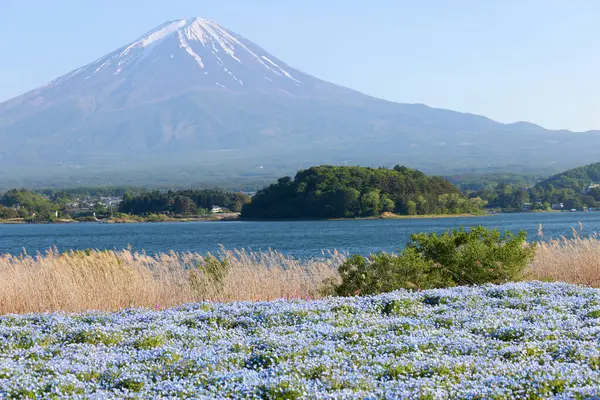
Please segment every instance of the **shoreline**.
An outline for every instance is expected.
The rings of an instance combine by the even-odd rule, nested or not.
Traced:
[[[45,221],[31,222],[20,219],[0,220],[0,225],[39,225],[62,224],[77,224],[84,223],[107,224],[123,224],[146,223],[161,223],[166,222],[173,223],[196,222],[219,222],[236,221],[240,219],[239,217],[225,216],[224,217],[210,218],[195,217],[177,218],[166,217],[165,219],[145,219],[144,217],[140,217],[140,219],[131,218],[122,219],[124,218],[106,219],[95,219],[81,220],[67,219],[51,221]]]
[[[394,214],[386,216],[385,214],[380,217],[375,217],[372,219],[432,219],[453,218],[476,217],[482,217],[494,215],[489,213],[481,214],[461,213],[459,214],[434,214],[412,215],[404,215]]]
[[[483,217],[495,215],[496,214],[436,214],[414,215],[404,215],[388,213],[380,216],[348,218],[324,218],[320,219],[316,218],[245,218],[239,217],[236,221],[255,222],[277,222],[324,221],[358,221],[383,220],[406,219],[431,219],[477,217]]]
[[[489,217],[494,215],[509,214],[528,214],[533,213],[537,214],[548,213],[570,213],[570,211],[543,211],[537,210],[518,213],[508,213],[504,212],[477,214],[435,214],[413,215],[404,215],[388,213],[379,216],[350,218],[327,218],[323,219],[305,218],[279,218],[275,219],[261,218],[244,218],[239,215],[229,214],[225,214],[211,218],[201,217],[191,217],[177,218],[167,217],[155,219],[148,219],[145,217],[117,218],[104,220],[99,219],[95,220],[80,220],[64,219],[52,221],[28,222],[21,218],[13,219],[0,219],[0,225],[19,225],[31,224],[35,225],[52,224],[72,224],[87,223],[110,224],[160,223],[213,222],[280,222],[287,221],[291,222],[298,221],[356,221],[363,220],[367,221],[376,220],[399,220],[422,219],[474,218],[477,217]]]

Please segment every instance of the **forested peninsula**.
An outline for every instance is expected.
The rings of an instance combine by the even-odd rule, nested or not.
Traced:
[[[426,175],[420,171],[397,165],[394,169],[362,167],[322,165],[299,171],[294,178],[288,177],[281,178],[275,183],[257,192],[250,203],[244,205],[242,209],[242,217],[256,219],[321,219],[375,217],[387,213],[407,215],[480,213],[485,202],[478,198],[467,199],[457,188],[444,178]]]

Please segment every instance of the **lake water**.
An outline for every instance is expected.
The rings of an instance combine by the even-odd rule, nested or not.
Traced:
[[[256,250],[274,249],[300,258],[319,257],[323,250],[336,249],[352,253],[368,254],[379,251],[394,251],[403,247],[412,233],[421,232],[444,231],[453,227],[481,225],[515,232],[521,229],[527,230],[529,240],[537,240],[537,225],[543,224],[544,238],[572,235],[572,227],[579,229],[578,221],[582,222],[585,234],[600,231],[600,212],[578,213],[541,213],[503,214],[481,217],[424,219],[319,221],[259,222],[240,221],[224,222],[113,224],[82,223],[78,224],[18,225],[0,225],[0,253],[18,254],[25,250],[30,254],[55,246],[61,251],[72,249],[122,249],[130,246],[135,250],[145,250],[149,253],[173,251],[216,252],[221,244],[228,249],[241,248]]]

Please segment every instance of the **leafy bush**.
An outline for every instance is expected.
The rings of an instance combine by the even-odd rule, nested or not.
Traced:
[[[387,292],[402,288],[406,289],[431,288],[445,286],[450,282],[443,282],[443,278],[435,268],[432,262],[424,258],[414,248],[407,248],[399,254],[380,253],[371,255],[367,258],[357,255],[350,258],[338,269],[343,281],[336,289],[337,295],[366,295]]]
[[[423,233],[413,234],[405,249],[398,254],[378,253],[367,258],[356,255],[347,260],[339,269],[342,281],[335,290],[338,295],[375,294],[401,289],[424,289],[465,285],[491,283],[497,284],[521,279],[524,270],[533,259],[535,251],[535,244],[526,244],[526,233],[522,231],[515,235],[507,231],[503,236],[498,230],[492,230],[479,226],[468,231],[463,228],[450,230],[440,235],[433,233]]]
[[[535,254],[535,243],[527,244],[525,231],[520,231],[517,235],[507,231],[503,236],[498,230],[492,230],[478,225],[467,232],[463,227],[446,232],[439,236],[434,233],[429,234],[421,233],[412,235],[408,247],[414,249],[425,258],[434,262],[437,267],[458,285],[492,283],[499,284],[515,280],[520,280],[527,265],[532,262]]]

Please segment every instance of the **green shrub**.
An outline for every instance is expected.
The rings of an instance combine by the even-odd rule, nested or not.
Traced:
[[[440,235],[423,233],[413,234],[405,249],[398,254],[378,253],[367,258],[357,255],[348,259],[339,269],[342,280],[335,290],[338,295],[366,295],[387,292],[399,289],[424,289],[487,283],[500,283],[521,279],[524,270],[533,259],[535,249],[535,245],[525,245],[526,234],[523,230],[516,235],[508,232],[503,236],[496,230],[490,230],[480,226],[467,231],[463,228],[451,230]]]
[[[367,258],[357,255],[350,258],[340,267],[339,271],[342,278],[342,283],[336,287],[336,293],[343,296],[354,295],[366,295],[387,292],[402,288],[411,289],[443,287],[450,283],[444,281],[444,277],[431,261],[424,258],[414,249],[407,248],[398,255],[383,253],[373,254]]]
[[[535,255],[535,244],[526,244],[526,232],[522,231],[515,235],[507,231],[503,236],[498,230],[492,230],[478,225],[467,232],[463,227],[446,232],[441,235],[420,233],[412,235],[408,247],[415,250],[426,259],[434,263],[437,270],[455,285],[465,285],[491,283],[499,284],[522,279],[524,271]]]

